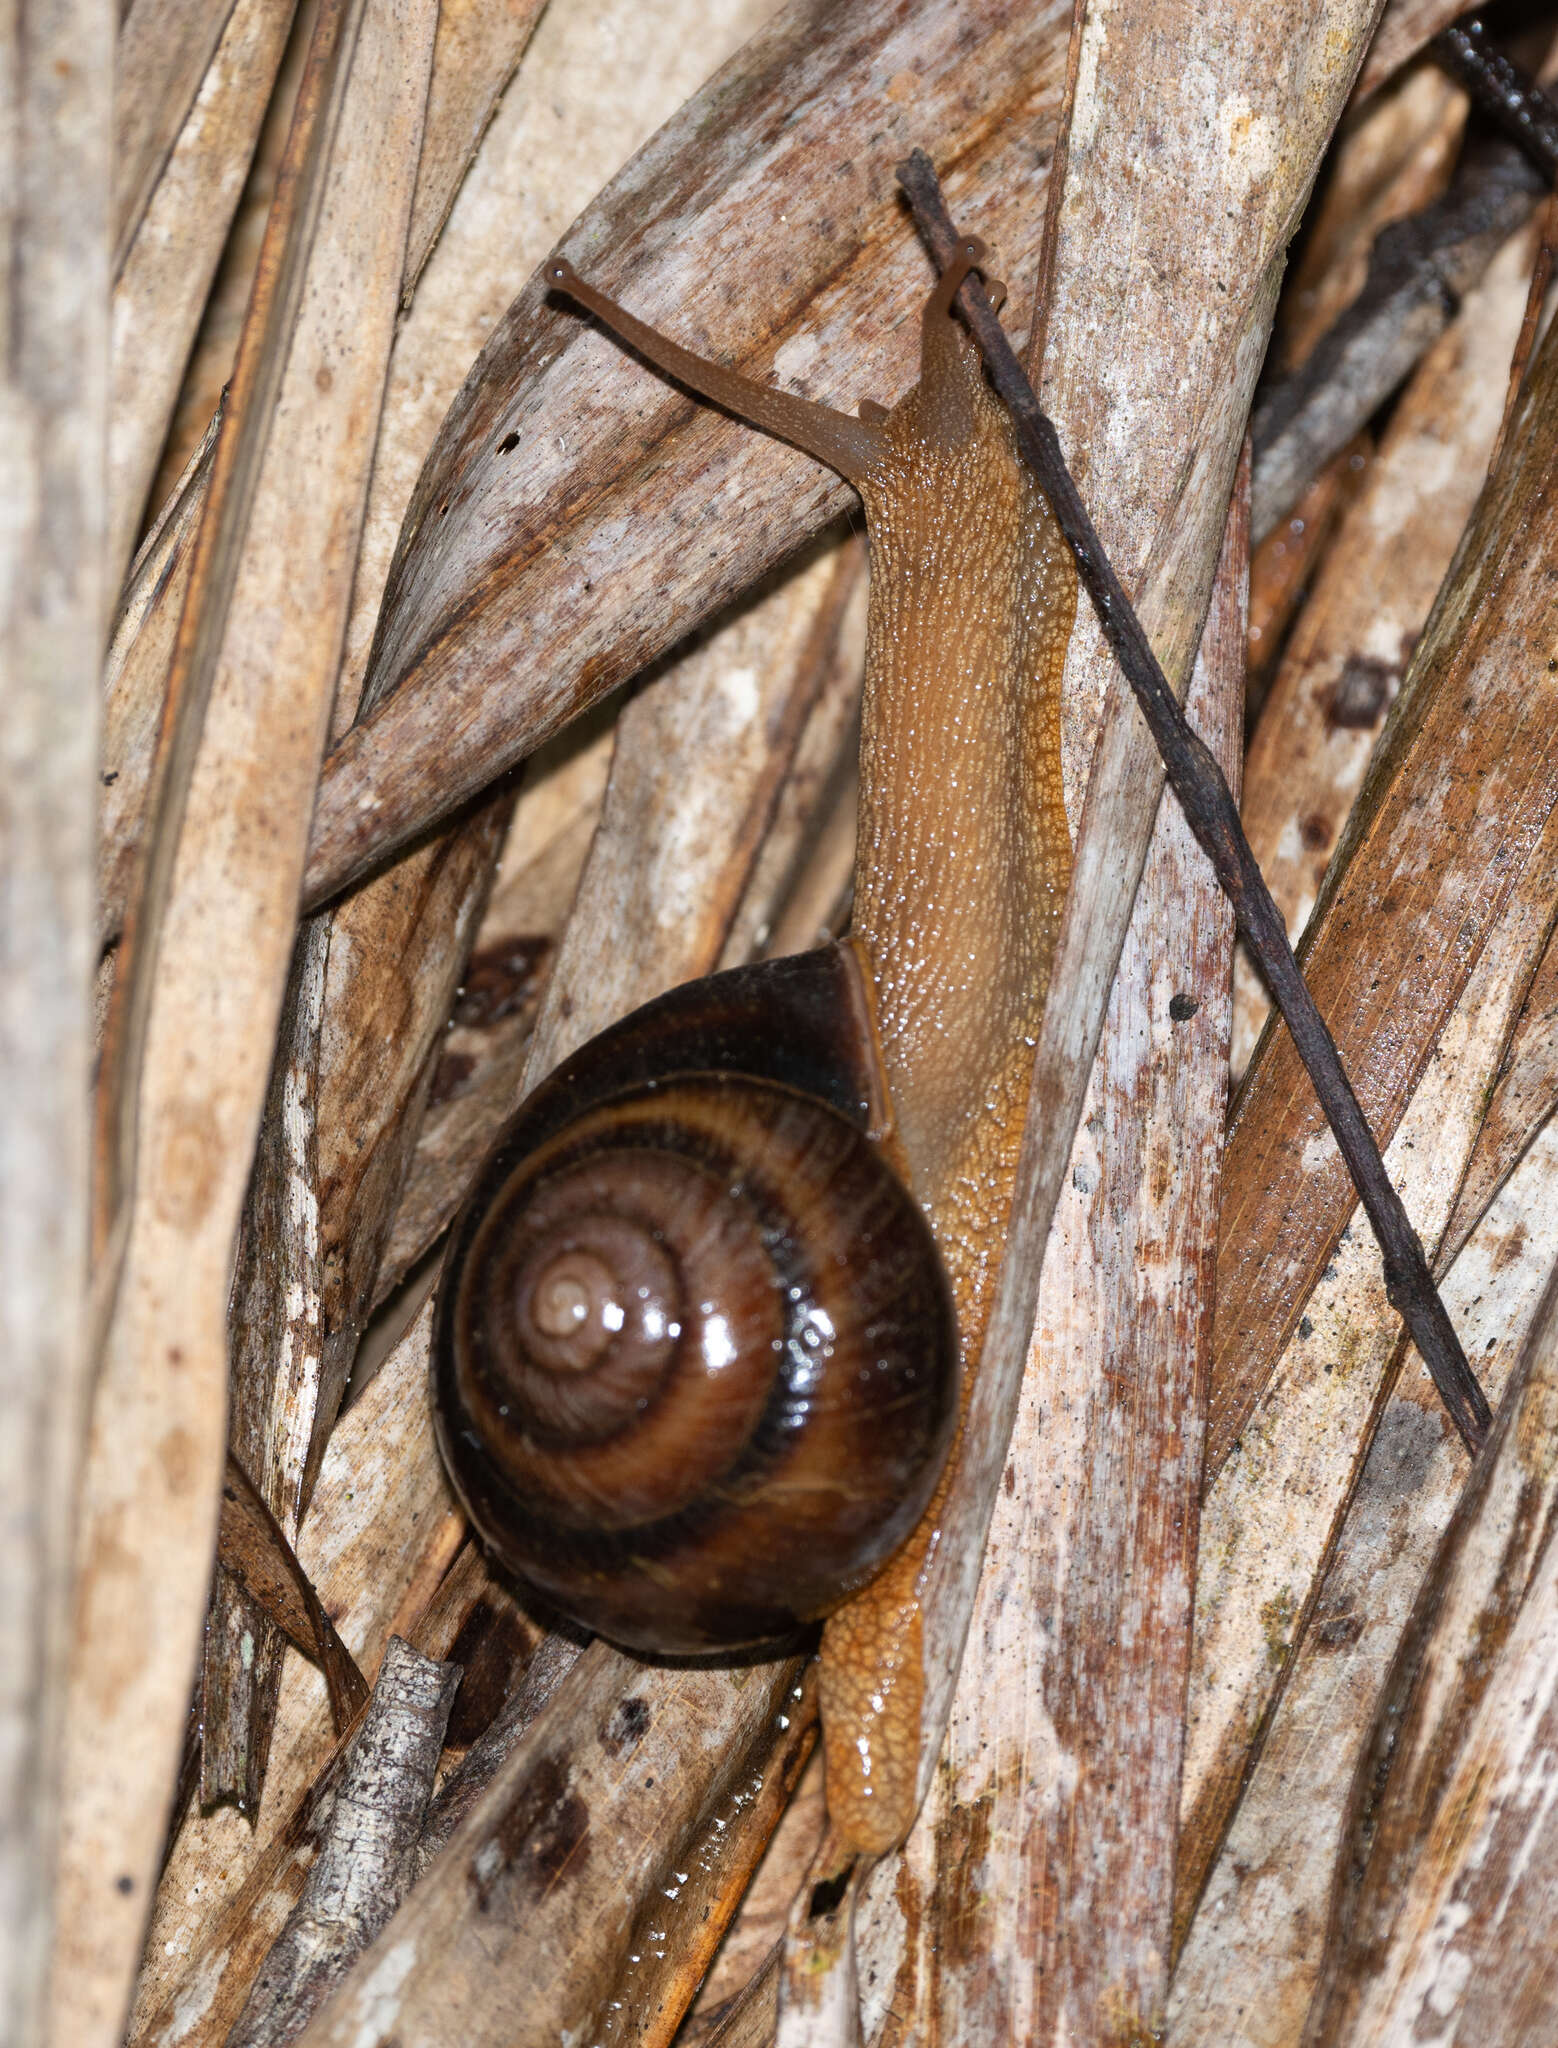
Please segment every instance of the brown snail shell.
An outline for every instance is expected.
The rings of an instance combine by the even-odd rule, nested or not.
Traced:
[[[475,1524],[505,1564],[556,1609],[610,1639],[644,1650],[685,1654],[773,1639],[830,1611],[866,1583],[920,1519],[948,1449],[956,1410],[956,1340],[950,1293],[923,1214],[869,1135],[870,1065],[855,1036],[851,962],[835,950],[710,978],[653,1003],[582,1050],[530,1099],[488,1161],[456,1225],[441,1288],[434,1349],[435,1407],[445,1459]]]

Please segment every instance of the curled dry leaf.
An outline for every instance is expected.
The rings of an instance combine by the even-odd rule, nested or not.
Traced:
[[[372,1696],[342,1769],[329,1821],[298,1903],[259,1973],[228,2040],[228,2048],[278,2048],[295,2038],[358,1953],[384,1926],[413,1878],[416,1850],[461,1670],[425,1657],[397,1637],[389,1643]]]
[[[552,307],[537,273],[483,352],[417,488],[372,657],[376,714],[343,739],[322,782],[307,892],[311,902],[334,892],[450,809],[752,582],[842,507],[847,493],[806,458],[690,406],[570,311]],[[653,139],[567,235],[561,249],[640,313],[760,377],[771,369],[845,402],[859,392],[893,395],[907,387],[926,266],[895,200],[891,165],[911,141],[933,134],[950,169],[952,193],[1014,268],[1032,260],[1036,233],[1034,148],[1042,149],[1058,91],[1063,11],[985,0],[975,11],[923,0],[901,13],[876,0],[829,8],[798,0]]]

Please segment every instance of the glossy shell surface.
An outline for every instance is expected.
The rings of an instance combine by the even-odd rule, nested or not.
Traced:
[[[831,1103],[778,1080],[734,1071],[674,1071],[675,1053],[688,1048],[670,1006],[669,1071],[608,1095],[587,1051],[535,1097],[493,1155],[457,1224],[441,1288],[435,1339],[435,1403],[445,1458],[475,1524],[504,1563],[560,1613],[623,1645],[655,1653],[694,1653],[775,1639],[830,1611],[866,1583],[920,1518],[944,1460],[956,1413],[956,1340],[950,1295],[924,1216],[854,1116],[849,1086]]]

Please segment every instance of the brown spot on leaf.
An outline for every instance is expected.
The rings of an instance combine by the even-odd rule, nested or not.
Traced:
[[[1491,1273],[1496,1274],[1518,1261],[1526,1248],[1527,1232],[1524,1223],[1516,1223],[1513,1229],[1499,1239],[1494,1250],[1490,1268]]]
[[[193,1491],[198,1478],[200,1462],[194,1437],[186,1430],[176,1427],[163,1434],[158,1443],[158,1456],[169,1492],[176,1497],[186,1496]]]
[[[1362,1618],[1352,1613],[1341,1613],[1317,1621],[1313,1632],[1317,1647],[1326,1651],[1337,1651],[1351,1648],[1361,1636],[1364,1624]]]
[[[1331,822],[1323,813],[1311,812],[1300,819],[1298,828],[1301,841],[1307,852],[1314,853],[1328,851],[1333,837]]]
[[[610,1717],[601,1734],[602,1745],[611,1756],[619,1758],[631,1752],[639,1743],[649,1728],[651,1717],[649,1709],[641,1698],[632,1697],[620,1702]]]
[[[1376,725],[1393,693],[1399,672],[1392,665],[1376,658],[1355,657],[1348,660],[1331,692],[1327,708],[1328,721],[1334,728],[1368,730]]]
[[[448,1651],[448,1660],[462,1666],[463,1675],[452,1707],[446,1735],[448,1747],[466,1749],[488,1729],[528,1664],[534,1636],[509,1604],[491,1595],[477,1601]]]
[[[556,1756],[540,1756],[490,1835],[470,1859],[469,1879],[480,1911],[487,1914],[499,1906],[515,1920],[556,1882],[570,1863],[588,1858],[589,1809],[571,1788],[566,1767]]]
[[[487,1028],[522,1009],[536,991],[541,971],[552,948],[552,940],[544,934],[519,936],[473,955],[454,1012],[454,1022],[464,1028]]]
[[[214,1190],[218,1148],[209,1108],[204,1103],[193,1101],[171,1104],[166,1114],[150,1175],[154,1206],[159,1215],[179,1230],[192,1231],[199,1225],[209,1206]]]
[[[472,1054],[452,1052],[443,1056],[439,1061],[429,1088],[428,1107],[433,1108],[453,1098],[461,1093],[475,1071],[476,1061]]]
[[[941,1832],[940,1861],[947,1888],[947,1906],[943,1923],[943,1949],[954,1970],[971,1966],[990,1954],[990,1933],[985,1924],[986,1900],[984,1882],[994,1796],[993,1790],[972,1804],[953,1804]]]

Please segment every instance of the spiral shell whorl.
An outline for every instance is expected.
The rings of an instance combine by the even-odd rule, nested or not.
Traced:
[[[526,1157],[498,1156],[459,1223],[440,1301],[435,1367],[444,1454],[475,1521],[507,1564],[565,1613],[622,1643],[664,1651],[691,1651],[770,1638],[827,1612],[867,1580],[918,1518],[933,1486],[955,1415],[955,1348],[951,1305],[923,1216],[861,1130],[835,1108],[777,1083],[717,1072],[646,1081],[551,1130]]]

